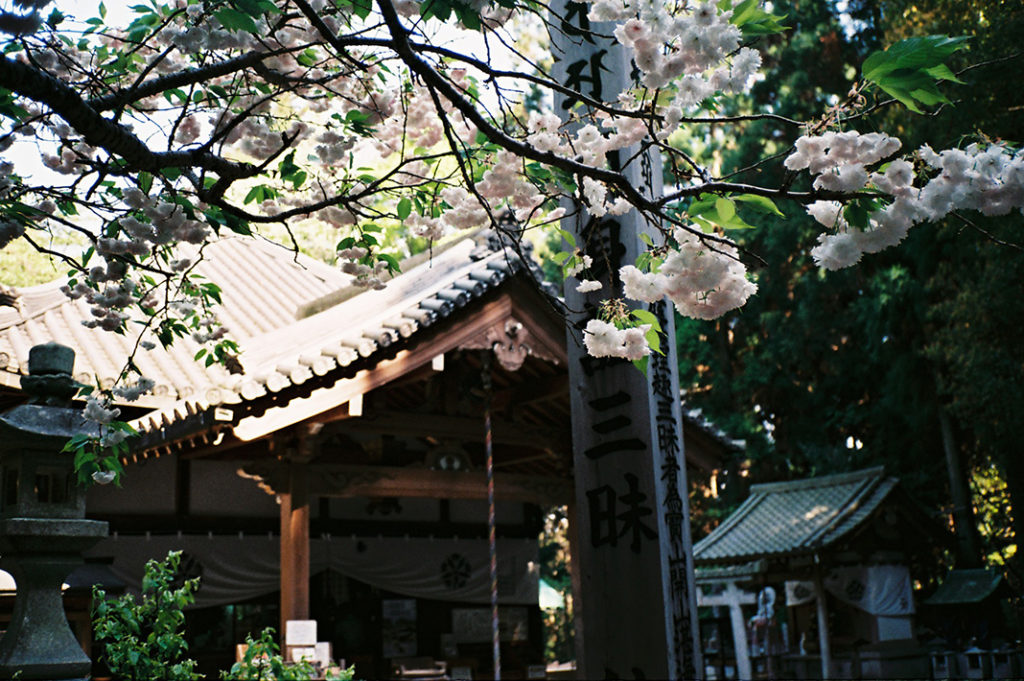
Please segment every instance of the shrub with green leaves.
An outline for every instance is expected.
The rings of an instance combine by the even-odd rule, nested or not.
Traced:
[[[109,599],[106,593],[95,586],[93,592],[93,622],[96,641],[101,645],[100,659],[108,666],[115,678],[136,681],[192,681],[202,677],[194,671],[196,662],[186,657],[188,647],[183,634],[184,608],[194,602],[199,583],[198,577],[179,584],[179,569],[182,552],[171,552],[163,561],[151,560],[146,564],[140,599],[128,594]]]
[[[242,660],[234,664],[229,671],[220,673],[223,681],[308,681],[316,676],[316,668],[306,660],[292,663],[286,662],[279,653],[279,648],[275,641],[275,632],[273,628],[265,628],[257,638],[253,639],[250,634],[246,636],[246,651]],[[347,669],[328,669],[325,675],[328,681],[351,681],[354,677],[354,666]]]
[[[286,663],[279,653],[279,648],[274,639],[274,630],[266,627],[255,640],[248,634],[245,641],[247,648],[242,660],[234,664],[229,671],[220,673],[223,681],[307,681],[315,676],[315,670],[312,664],[304,660],[293,664]]]

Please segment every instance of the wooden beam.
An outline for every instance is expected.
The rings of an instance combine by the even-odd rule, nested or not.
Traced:
[[[503,294],[474,313],[463,323],[448,327],[444,333],[437,333],[428,340],[413,344],[407,349],[399,351],[392,359],[381,360],[373,369],[360,371],[353,378],[340,380],[332,386],[315,390],[307,397],[293,399],[285,405],[269,408],[262,416],[243,418],[233,430],[240,440],[253,440],[313,417],[339,406],[357,395],[364,394],[404,376],[429,363],[435,356],[458,348],[489,328],[512,316],[513,302],[508,294]]]
[[[457,417],[438,414],[375,411],[358,418],[347,419],[337,427],[337,432],[368,432],[417,437],[431,437],[443,439],[454,439],[466,442],[484,442],[483,420],[478,418]],[[493,443],[567,453],[571,452],[569,429],[544,428],[534,425],[492,418]]]
[[[459,472],[441,471],[422,468],[318,464],[309,464],[308,469],[308,493],[313,496],[427,498],[438,499],[485,499],[487,495],[486,478],[484,472]],[[570,503],[574,496],[572,479],[529,476],[495,473],[495,493],[497,499],[546,505]],[[251,464],[244,467],[246,474],[261,479],[274,490],[285,489],[288,482],[288,468],[284,465],[265,462]]]
[[[510,405],[517,407],[522,407],[537,403],[560,398],[565,401],[568,410],[568,373],[561,372],[540,381],[523,382],[511,388],[495,392],[492,398],[492,409],[499,411]]]
[[[746,620],[741,610],[742,605],[756,604],[758,598],[755,594],[742,591],[732,579],[726,582],[726,590],[721,594],[709,596],[703,594],[698,586],[697,605],[706,607],[721,606],[728,607],[729,611],[736,663],[738,679],[753,679],[753,675],[747,636],[747,629]]]

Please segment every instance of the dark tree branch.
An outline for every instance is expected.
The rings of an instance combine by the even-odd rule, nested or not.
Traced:
[[[234,162],[201,150],[166,152],[154,152],[126,127],[104,117],[83,100],[77,91],[48,74],[5,56],[0,56],[0,86],[44,105],[62,118],[83,137],[86,143],[120,157],[132,168],[142,171],[155,172],[168,168],[199,168],[217,173],[221,178],[239,179],[255,175],[259,171],[250,164]]]

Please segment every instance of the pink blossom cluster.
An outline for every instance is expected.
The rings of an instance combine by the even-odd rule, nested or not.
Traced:
[[[728,93],[747,92],[762,64],[758,51],[740,46],[741,30],[730,22],[732,9],[721,10],[713,0],[693,4],[687,7],[673,8],[666,3],[649,0],[592,0],[589,18],[593,21],[620,22],[614,33],[619,42],[631,50],[633,61],[641,72],[644,85],[652,89],[662,88],[676,80],[675,100],[663,107],[669,129],[674,129],[683,111],[694,107],[717,92]]]
[[[180,242],[201,244],[210,236],[210,230],[205,224],[187,217],[182,207],[175,203],[153,199],[137,188],[129,188],[123,192],[123,202],[132,211],[119,219],[120,235],[97,238],[95,247],[97,254],[103,257],[102,263],[92,267],[86,272],[86,281],[79,281],[73,286],[63,285],[62,290],[71,299],[84,298],[90,305],[92,318],[83,321],[84,326],[113,331],[119,329],[128,317],[124,310],[137,302],[137,283],[127,276],[127,265],[119,256],[127,255],[142,257],[153,253],[157,247]],[[173,272],[184,272],[192,266],[191,258],[178,257],[167,262]]]
[[[964,149],[952,149],[936,152],[926,145],[917,151],[916,157],[922,164],[920,176],[929,179],[921,186],[916,186],[917,173],[911,160],[900,157],[873,171],[867,167],[889,158],[900,149],[899,141],[884,134],[845,132],[802,137],[797,140],[795,152],[786,159],[785,166],[793,170],[807,169],[817,176],[813,184],[816,189],[852,192],[866,189],[876,190],[882,197],[893,197],[885,206],[871,212],[865,230],[850,225],[844,214],[845,204],[833,201],[817,201],[807,207],[808,214],[830,231],[819,236],[817,246],[810,252],[816,263],[827,269],[838,269],[856,264],[865,253],[875,253],[901,242],[913,225],[926,220],[939,220],[955,210],[977,210],[986,215],[1004,215],[1016,208],[1024,211],[1024,151],[1013,151],[1000,144],[973,144]]]
[[[59,155],[46,153],[42,155],[43,164],[50,169],[63,174],[80,174],[86,171],[89,166],[83,162],[90,160],[95,152],[94,147],[81,143],[67,145],[62,148]]]
[[[784,161],[785,167],[791,170],[807,169],[817,177],[813,183],[816,189],[846,192],[855,192],[865,187],[870,179],[866,167],[893,155],[901,148],[901,141],[883,133],[861,134],[853,131],[845,132],[828,132],[819,136],[801,136],[795,143],[796,151]]]
[[[109,402],[93,396],[89,396],[86,401],[82,416],[87,420],[103,425],[109,424],[121,414],[119,408],[110,407]]]
[[[481,204],[478,198],[466,189],[460,186],[450,186],[441,191],[441,198],[451,207],[442,214],[441,222],[444,226],[457,230],[476,228],[488,223],[490,218],[487,207]]]
[[[477,183],[476,189],[481,196],[489,201],[491,206],[498,206],[505,202],[513,211],[517,221],[525,222],[540,208],[546,198],[533,183],[526,179],[523,172],[523,160],[513,153],[508,151],[500,151],[495,155],[495,160],[484,174],[481,182]]]
[[[204,3],[196,3],[185,6],[185,19],[181,25],[170,27],[162,38],[185,54],[196,54],[210,50],[240,49],[245,50],[257,48],[258,44],[253,35],[242,31],[227,31],[215,17],[206,15]]]
[[[337,254],[342,263],[341,267],[342,271],[353,276],[353,285],[378,290],[385,288],[384,278],[387,270],[387,264],[381,260],[372,265],[362,262],[370,252],[365,248],[356,246],[339,250]]]
[[[594,357],[615,357],[635,361],[649,355],[651,351],[646,339],[646,334],[652,327],[648,324],[620,329],[613,324],[599,319],[593,319],[588,322],[583,334],[584,344],[589,354]]]
[[[385,158],[395,153],[411,152],[416,148],[429,149],[443,140],[444,127],[429,91],[425,87],[417,86],[407,92],[399,93],[392,92],[382,98],[373,98],[372,104],[382,115],[383,125],[379,125],[374,136],[377,150]],[[475,140],[476,128],[453,110],[448,112],[453,134],[460,140]],[[451,77],[457,86],[464,83],[465,72],[458,69]]]
[[[136,283],[127,276],[127,265],[121,260],[109,260],[100,265],[95,265],[88,270],[87,276],[88,282],[77,281],[73,287],[64,284],[60,290],[71,299],[83,298],[91,305],[90,312],[93,318],[84,320],[82,324],[87,327],[113,331],[119,329],[128,316],[123,310],[135,302]]]
[[[756,292],[758,286],[747,279],[745,267],[739,259],[735,248],[724,244],[709,245],[689,232],[678,227],[674,235],[679,248],[670,248],[661,265],[651,272],[644,272],[631,265],[623,266],[620,271],[625,297],[648,303],[659,301],[667,295],[682,316],[700,319],[714,319],[745,304],[748,298]]]
[[[211,315],[207,315],[198,319],[196,328],[190,335],[193,341],[199,344],[218,341],[226,336],[229,330],[227,326],[222,325],[217,318]]]
[[[12,241],[25,233],[25,226],[16,221],[8,219],[0,219],[0,248],[4,247]]]
[[[136,400],[143,395],[148,393],[153,389],[155,382],[151,379],[140,375],[134,384],[128,385],[114,386],[111,391],[114,395],[123,400],[131,402]]]

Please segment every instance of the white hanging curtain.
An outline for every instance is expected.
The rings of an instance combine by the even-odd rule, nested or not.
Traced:
[[[487,540],[444,539],[358,538],[310,539],[310,573],[314,574],[329,569],[379,588],[406,596],[479,604],[490,603],[490,582]],[[240,602],[279,590],[280,545],[278,536],[255,535],[235,536],[151,536],[109,537],[98,544],[88,555],[114,557],[112,571],[128,585],[128,591],[139,592],[145,563],[151,559],[162,559],[172,550],[184,551],[183,568],[188,576],[201,576],[201,585],[194,608]],[[537,542],[529,539],[498,539],[499,601],[504,604],[530,605],[538,602]]]

